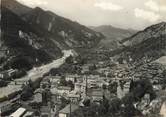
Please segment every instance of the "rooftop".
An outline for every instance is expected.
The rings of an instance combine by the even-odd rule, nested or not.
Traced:
[[[23,115],[23,113],[27,110],[24,108],[19,108],[19,109],[14,112],[14,113],[9,116],[12,117],[21,117],[19,116]]]
[[[79,98],[81,96],[77,94],[70,94],[72,93],[68,94],[68,97],[71,98]]]
[[[65,86],[60,86],[56,89],[63,90],[71,90],[71,87]]]

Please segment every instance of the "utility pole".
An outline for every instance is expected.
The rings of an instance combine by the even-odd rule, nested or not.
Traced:
[[[85,89],[86,87],[85,91],[86,97],[87,95],[88,85],[87,87],[88,83],[87,80],[87,76],[85,76],[86,84],[86,85]]]
[[[71,109],[72,100],[71,102],[71,97],[69,97],[70,102],[69,107],[69,117],[73,117],[71,115],[71,111],[72,107]]]
[[[71,100],[70,103],[70,108],[69,117],[71,117]]]

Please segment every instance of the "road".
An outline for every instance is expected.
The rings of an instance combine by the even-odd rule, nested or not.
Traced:
[[[73,55],[73,54],[72,50],[64,50],[63,52],[64,54],[62,58],[55,60],[52,62],[48,64],[40,66],[41,67],[33,68],[32,70],[28,71],[26,76],[22,77],[21,79],[17,79],[8,84],[8,86],[0,88],[0,98],[6,96],[7,96],[12,93],[17,91],[21,90],[21,85],[15,85],[14,86],[15,82],[19,82],[19,84],[22,83],[22,84],[30,79],[33,81],[34,81],[39,78],[43,76],[46,73],[50,71],[50,69],[55,68],[57,68],[65,62],[65,59],[71,55]]]

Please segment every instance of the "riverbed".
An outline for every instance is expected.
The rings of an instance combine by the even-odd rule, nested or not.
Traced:
[[[57,68],[63,64],[64,64],[66,58],[73,54],[72,50],[63,50],[64,56],[59,59],[52,61],[52,62],[45,65],[43,65],[39,67],[34,68],[31,70],[27,72],[27,75],[19,79],[16,79],[8,84],[8,86],[0,88],[0,98],[5,97],[3,96],[8,96],[8,95],[21,90],[22,83],[23,84],[27,82],[27,81],[31,79],[33,81],[34,81],[41,77],[46,73],[47,73],[53,68]],[[18,82],[17,83],[17,84],[14,83]]]

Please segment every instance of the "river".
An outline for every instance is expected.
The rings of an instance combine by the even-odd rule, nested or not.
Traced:
[[[9,83],[8,86],[0,88],[0,98],[6,96],[7,96],[12,93],[17,91],[21,90],[21,88],[22,84],[29,80],[30,78],[33,82],[34,81],[38,78],[42,77],[44,74],[49,72],[51,70],[49,69],[56,68],[57,68],[63,64],[64,64],[66,58],[73,54],[72,50],[63,50],[64,56],[59,59],[52,61],[52,62],[45,65],[39,66],[41,67],[34,68],[31,70],[27,72],[27,75],[19,79],[17,79]],[[15,82],[19,82],[19,85],[15,85]]]

